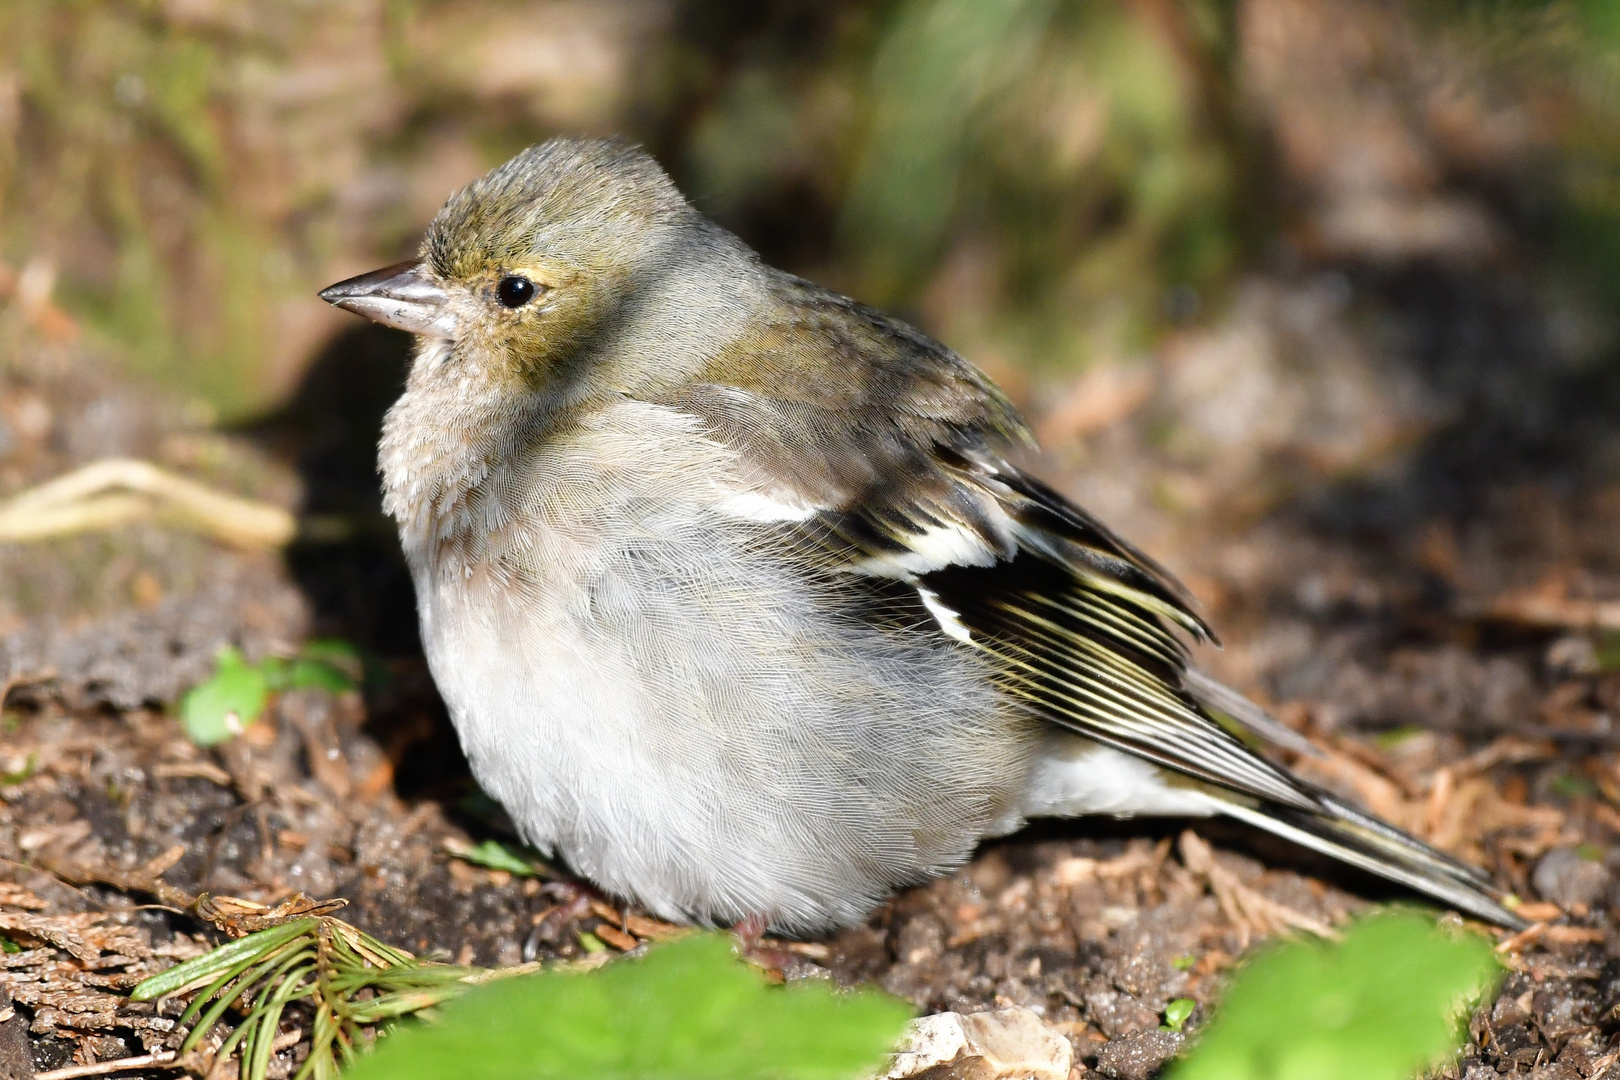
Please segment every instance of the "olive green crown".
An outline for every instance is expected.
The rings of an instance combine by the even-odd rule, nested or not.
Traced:
[[[613,259],[627,243],[696,214],[661,167],[643,149],[620,138],[590,140],[556,138],[528,149],[452,196],[430,225],[423,246],[423,257],[434,274],[449,279],[471,276],[483,268],[540,254],[589,264]]]

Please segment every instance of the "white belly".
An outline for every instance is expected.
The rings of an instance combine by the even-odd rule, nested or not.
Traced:
[[[502,512],[506,521],[476,561],[415,561],[427,655],[476,775],[536,846],[561,854],[576,871],[668,918],[729,921],[760,913],[781,929],[809,929],[859,918],[892,889],[963,861],[986,831],[1015,817],[1039,741],[1038,726],[1001,700],[971,649],[939,632],[925,615],[912,627],[878,626],[861,607],[871,586],[857,578],[818,579],[760,540],[766,527],[714,513],[703,492],[648,469]],[[584,475],[553,451],[544,466],[550,476]]]

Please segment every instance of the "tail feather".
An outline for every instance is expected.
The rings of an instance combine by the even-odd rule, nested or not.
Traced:
[[[1458,860],[1420,841],[1385,821],[1340,801],[1329,794],[1317,791],[1317,798],[1327,809],[1332,819],[1343,823],[1340,828],[1370,832],[1381,842],[1403,852],[1415,849],[1419,856],[1442,872],[1461,882],[1480,886],[1488,890],[1495,887],[1489,874],[1483,869]]]
[[[1523,921],[1502,905],[1502,895],[1485,872],[1456,860],[1378,818],[1345,803],[1322,790],[1300,783],[1314,808],[1259,801],[1230,792],[1209,790],[1222,812],[1357,867],[1418,890],[1487,921],[1506,926],[1523,926]],[[1207,709],[1226,716],[1263,739],[1301,753],[1322,757],[1322,751],[1235,691],[1196,668],[1188,668],[1183,677],[1185,690]]]
[[[1270,743],[1305,756],[1319,758],[1326,756],[1322,750],[1303,736],[1283,724],[1261,707],[1197,667],[1189,666],[1182,673],[1183,688],[1204,708],[1220,716],[1226,716],[1251,733]]]
[[[1211,792],[1223,813],[1321,853],[1426,894],[1457,909],[1494,924],[1519,929],[1527,924],[1503,904],[1504,894],[1493,886],[1483,872],[1468,866],[1388,824],[1364,814],[1323,793],[1316,793],[1321,810],[1314,812],[1278,805],[1261,805]]]

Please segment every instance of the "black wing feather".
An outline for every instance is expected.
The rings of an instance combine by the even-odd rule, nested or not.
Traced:
[[[955,613],[976,647],[991,658],[1003,689],[1061,727],[1136,755],[1230,795],[1221,800],[1228,813],[1502,925],[1520,925],[1486,875],[1299,779],[1250,749],[1215,720],[1205,705],[1208,677],[1189,678],[1187,649],[1176,629],[1200,639],[1214,638],[1174,577],[1056,492],[996,458],[941,454],[958,487],[951,498],[853,508],[821,517],[822,541],[859,566],[861,558],[893,561],[931,528],[954,527],[979,535],[986,558],[925,570],[910,579]],[[985,509],[987,494],[1008,521],[997,524]]]

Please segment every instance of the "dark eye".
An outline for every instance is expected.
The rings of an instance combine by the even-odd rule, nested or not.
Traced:
[[[521,307],[534,298],[538,291],[536,285],[528,278],[517,275],[510,275],[502,278],[498,283],[496,289],[497,298],[505,307],[513,309]]]

